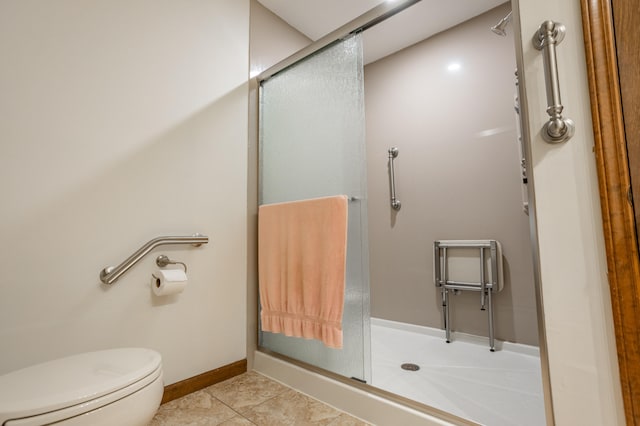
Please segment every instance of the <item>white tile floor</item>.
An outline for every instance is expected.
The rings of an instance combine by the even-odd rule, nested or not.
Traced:
[[[536,426],[545,425],[540,364],[537,348],[520,345],[498,343],[496,352],[489,352],[487,338],[476,339],[453,335],[454,341],[447,345],[442,331],[412,326],[406,327],[402,324],[372,318],[372,385],[377,387],[446,411],[481,424],[492,426],[514,425],[523,426]],[[414,363],[420,366],[420,371],[405,371],[399,367],[404,363]]]

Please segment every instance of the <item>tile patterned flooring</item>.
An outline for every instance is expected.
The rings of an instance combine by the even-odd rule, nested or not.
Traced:
[[[248,372],[162,405],[148,426],[176,426],[181,425],[204,426],[283,426],[291,425],[300,426],[312,425],[341,426],[365,426],[369,424],[348,415],[255,372]]]

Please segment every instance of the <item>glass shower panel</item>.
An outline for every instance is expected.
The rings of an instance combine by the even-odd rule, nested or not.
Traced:
[[[270,350],[345,376],[366,380],[370,380],[370,334],[366,192],[363,65],[361,36],[357,34],[332,45],[293,65],[262,83],[260,105],[260,128],[259,203],[267,204],[343,194],[349,196],[346,289],[343,322],[343,349],[326,348],[321,342],[266,332],[260,332],[260,345]]]

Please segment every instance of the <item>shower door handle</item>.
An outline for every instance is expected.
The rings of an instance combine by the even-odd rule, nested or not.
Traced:
[[[548,20],[543,22],[535,33],[532,41],[535,48],[543,52],[544,69],[546,84],[547,103],[548,107],[546,111],[550,118],[543,127],[541,133],[544,140],[550,143],[560,143],[568,141],[573,135],[575,131],[575,126],[572,120],[567,118],[562,117],[563,107],[561,103],[556,56],[556,47],[564,38],[565,32],[565,28],[562,24]]]
[[[391,208],[397,211],[401,209],[401,205],[400,201],[396,197],[395,185],[394,160],[398,155],[399,152],[397,147],[388,148],[389,168],[390,183],[391,201]]]

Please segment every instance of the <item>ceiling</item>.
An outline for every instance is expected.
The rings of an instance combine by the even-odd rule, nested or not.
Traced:
[[[364,32],[364,64],[372,62],[418,42],[476,16],[505,2],[505,0],[421,0],[416,4]],[[263,5],[289,24],[314,41],[356,18],[385,1],[380,0],[257,0]]]

